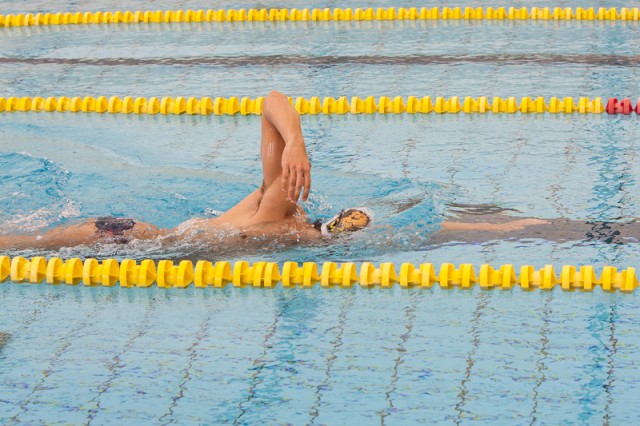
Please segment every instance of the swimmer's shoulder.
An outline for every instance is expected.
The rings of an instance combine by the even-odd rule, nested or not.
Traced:
[[[185,221],[181,223],[178,227],[181,228],[195,228],[200,227],[207,226],[208,220],[210,219],[202,218],[192,218],[190,219]]]
[[[311,223],[298,217],[290,217],[284,220],[269,222],[263,222],[259,224],[249,226],[242,229],[242,233],[249,237],[275,239],[282,241],[312,241],[321,239],[322,235]]]

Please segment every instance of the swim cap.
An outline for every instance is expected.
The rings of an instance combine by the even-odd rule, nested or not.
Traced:
[[[371,221],[371,215],[365,208],[352,208],[354,209],[343,210],[327,222],[321,225],[321,231],[323,235],[335,234],[345,232],[352,232],[360,230],[367,226]]]

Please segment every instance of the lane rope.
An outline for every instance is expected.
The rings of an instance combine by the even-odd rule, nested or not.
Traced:
[[[388,8],[361,8],[265,9],[172,10],[73,12],[34,13],[0,15],[0,27],[44,26],[49,25],[139,23],[229,22],[274,21],[377,21],[416,20],[565,20],[636,21],[640,20],[640,10],[636,7],[632,8],[580,7],[573,8],[569,7],[507,7],[463,7],[400,8],[390,7]]]
[[[610,97],[605,106],[599,96],[593,99],[582,97],[575,99],[571,97],[552,97],[548,99],[541,97],[504,98],[472,97],[423,97],[409,96],[352,98],[335,97],[288,98],[301,115],[333,114],[379,114],[480,113],[534,113],[599,114],[605,112],[609,114],[640,114],[640,98],[634,106],[629,98],[620,99]],[[258,115],[262,114],[263,97],[252,98],[194,97],[153,97],[149,98],[128,96],[122,97],[40,97],[0,97],[0,112],[74,112],[132,114],[244,115]]]
[[[238,287],[274,288],[279,282],[284,287],[310,288],[319,285],[324,288],[333,287],[350,288],[357,284],[364,288],[380,287],[388,289],[397,285],[403,288],[414,287],[428,289],[436,285],[444,289],[472,289],[477,285],[483,289],[496,289],[509,290],[516,286],[524,290],[551,290],[559,288],[565,291],[592,291],[597,288],[607,292],[619,291],[625,293],[631,293],[639,286],[635,268],[630,267],[621,271],[611,266],[604,266],[600,275],[596,275],[594,267],[590,265],[579,266],[563,265],[559,277],[551,264],[539,269],[526,265],[521,266],[517,275],[514,265],[506,264],[496,269],[487,264],[481,264],[477,274],[473,265],[444,263],[437,267],[429,262],[418,265],[403,262],[397,272],[393,263],[384,262],[377,266],[369,262],[362,262],[359,267],[353,262],[340,263],[326,262],[322,264],[307,262],[300,265],[296,262],[284,262],[281,269],[276,262],[259,261],[252,264],[241,260],[234,263],[223,261],[214,263],[204,260],[194,263],[185,259],[177,264],[170,260],[140,260],[125,259],[119,262],[115,259],[97,260],[92,258],[84,260],[77,258],[68,259],[36,257],[31,258],[0,256],[0,283],[8,279],[16,284],[27,283],[38,284],[42,283],[92,286],[149,287],[153,285],[163,288],[185,288],[193,285],[198,288],[223,288],[229,284]]]

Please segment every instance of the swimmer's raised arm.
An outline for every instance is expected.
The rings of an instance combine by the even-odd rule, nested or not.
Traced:
[[[262,121],[262,151],[264,184],[267,189],[281,176],[281,188],[290,200],[296,203],[303,188],[302,200],[307,201],[311,184],[311,165],[306,150],[300,122],[300,116],[287,98],[281,92],[273,91],[266,96],[263,104]]]

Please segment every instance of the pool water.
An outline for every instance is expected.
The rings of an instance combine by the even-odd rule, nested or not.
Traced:
[[[258,422],[304,424],[368,424],[381,421],[387,424],[476,422],[521,423],[601,423],[606,417],[613,423],[633,421],[635,413],[628,408],[635,402],[640,358],[637,348],[638,303],[635,295],[589,293],[390,290],[266,290],[246,289],[163,291],[151,289],[83,288],[5,285],[0,288],[3,300],[3,328],[13,335],[1,354],[3,390],[0,407],[4,422],[95,424],[113,423],[254,424]]]
[[[103,423],[253,424],[258,422],[302,424],[513,423],[634,423],[640,336],[636,329],[639,303],[637,294],[488,291],[321,289],[135,289],[70,287],[0,284],[0,419],[4,423],[98,424]],[[0,96],[260,96],[274,88],[293,96],[569,96],[637,98],[638,22],[445,22],[420,22],[119,25],[0,29]],[[506,238],[475,244],[456,242],[434,245],[432,237],[453,204],[489,204],[506,208],[515,217],[624,221],[640,217],[637,116],[488,114],[303,116],[302,125],[313,168],[311,200],[304,205],[312,218],[328,218],[344,207],[365,206],[374,212],[374,227],[329,245],[285,247],[275,244],[249,251],[225,247],[179,246],[167,248],[151,243],[5,252],[1,255],[229,260],[393,262],[556,265],[636,266],[639,245],[585,241],[517,240]],[[1,113],[0,118],[0,233],[34,232],[100,215],[128,216],[170,228],[194,216],[210,217],[227,209],[260,185],[259,117],[145,116],[56,113]],[[86,3],[1,2],[0,13],[99,9]],[[102,3],[102,9],[199,7],[178,2]],[[341,2],[308,2],[308,7],[345,7]]]

